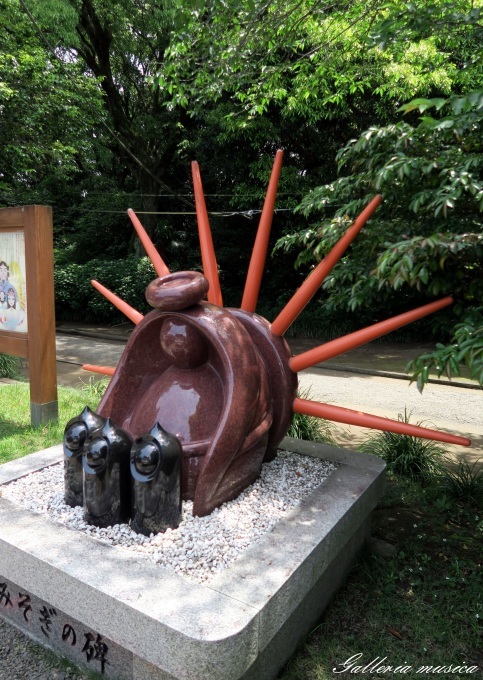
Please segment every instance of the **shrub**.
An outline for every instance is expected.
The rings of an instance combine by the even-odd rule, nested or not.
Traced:
[[[433,441],[411,436],[398,434],[390,432],[383,432],[367,439],[359,448],[361,451],[377,455],[385,460],[388,471],[420,481],[426,481],[442,471],[442,459],[445,454],[445,449]],[[405,409],[404,416],[398,413],[398,420],[409,424],[410,418]],[[418,426],[424,425],[422,422],[418,422]]]
[[[66,321],[82,321],[94,323],[117,323],[125,320],[124,315],[120,312],[97,291],[92,286],[90,282],[94,278],[133,307],[143,313],[149,310],[144,294],[147,286],[157,276],[151,263],[147,257],[139,259],[131,256],[118,261],[94,260],[81,265],[72,263],[63,265],[56,265],[54,273],[56,312],[57,318]]]
[[[441,480],[443,484],[443,488],[450,498],[456,501],[462,501],[470,505],[474,505],[480,508],[483,506],[483,470],[479,466],[479,460],[471,465],[467,460],[461,460],[456,469],[443,469],[441,473]]]
[[[20,359],[14,356],[9,355],[5,354],[0,354],[0,377],[4,378],[17,379],[19,376],[19,371],[21,367],[21,363]]]

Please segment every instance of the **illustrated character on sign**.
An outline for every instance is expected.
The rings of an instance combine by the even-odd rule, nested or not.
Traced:
[[[16,298],[18,297],[17,292],[14,286],[10,283],[9,279],[10,273],[10,267],[3,259],[0,263],[0,291],[3,291],[6,296],[9,289],[13,290]]]
[[[11,287],[10,287],[7,292],[7,301],[6,308],[9,309],[17,309],[17,300],[16,291]]]

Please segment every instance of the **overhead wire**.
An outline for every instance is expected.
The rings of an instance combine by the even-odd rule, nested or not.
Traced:
[[[254,209],[256,210],[236,211],[208,211],[208,214],[214,216],[223,217],[242,216],[248,219],[251,219],[258,214],[261,214],[262,210],[260,209]],[[150,211],[136,210],[136,215],[196,215],[196,211]],[[124,215],[125,211],[121,210],[87,209],[83,208],[73,207],[72,209],[76,211],[95,214],[120,214]],[[293,210],[289,209],[278,208],[273,212],[293,212]]]
[[[118,195],[140,197],[172,197],[172,194],[149,194],[134,192],[103,192],[89,191],[85,190],[85,196],[114,196]],[[264,198],[264,194],[259,192],[255,193],[235,193],[237,194],[229,193],[216,193],[212,194],[208,193],[203,194],[206,197],[234,197],[238,198],[255,197]],[[277,192],[277,196],[297,196],[304,195],[304,192]],[[191,192],[189,193],[181,194],[177,194],[177,196],[191,196],[195,195]]]

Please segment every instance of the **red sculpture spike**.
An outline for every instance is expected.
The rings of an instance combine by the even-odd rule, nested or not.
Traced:
[[[241,305],[242,310],[250,312],[254,312],[256,308],[265,262],[274,210],[278,182],[280,175],[283,157],[283,150],[278,150],[276,154],[258,229],[250,264]]]
[[[314,270],[272,324],[253,312],[258,296],[282,155],[281,150],[276,156],[247,278],[241,309],[223,309],[216,261],[198,165],[195,161],[192,167],[204,276],[197,272],[158,273],[163,274],[148,286],[145,297],[154,309],[144,317],[99,283],[91,282],[110,301],[139,326],[131,336],[116,368],[85,365],[87,370],[114,375],[98,407],[98,416],[111,419],[133,439],[151,432],[154,423],[179,438],[183,450],[181,488],[183,499],[193,501],[193,514],[205,515],[224,502],[232,499],[259,476],[263,462],[274,459],[280,441],[287,431],[294,411],[335,421],[468,446],[468,439],[335,406],[296,398],[297,371],[353,348],[451,303],[451,298],[447,298],[354,333],[296,357],[291,357],[290,350],[282,335],[307,303],[381,201],[380,195],[374,198],[323,261]],[[204,302],[209,287],[209,303]],[[129,211],[134,224],[138,219]],[[155,251],[149,240],[148,249]]]
[[[136,325],[144,318],[142,314],[129,305],[124,301],[101,284],[95,280],[91,280],[91,284],[105,297]]]
[[[168,268],[159,254],[140,221],[132,209],[128,209],[128,214],[141,242],[159,277],[167,276],[170,272]]]
[[[437,311],[453,303],[453,298],[447,297],[373,325],[327,343],[291,358],[289,362],[291,370],[298,372],[351,350],[386,334],[405,325]]]
[[[86,364],[82,365],[82,369],[88,371],[105,375],[112,376],[114,375],[116,369],[113,367],[109,367]]]
[[[283,335],[309,302],[324,280],[358,234],[366,222],[372,215],[383,199],[378,194],[366,207],[326,257],[318,265],[292,297],[271,325],[272,332],[276,335]]]
[[[318,402],[295,398],[293,406],[294,412],[352,425],[434,440],[464,446],[470,446],[471,442],[469,439],[418,426],[364,413],[349,409]]]
[[[222,297],[219,281],[218,270],[206,206],[198,163],[195,161],[192,162],[192,173],[197,217],[203,268],[205,277],[209,281],[208,301],[221,307],[223,306]]]

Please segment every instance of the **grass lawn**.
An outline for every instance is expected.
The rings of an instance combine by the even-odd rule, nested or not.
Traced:
[[[456,673],[480,678],[483,667],[483,586],[482,569],[483,509],[476,498],[470,503],[453,499],[437,476],[424,485],[392,474],[388,480],[386,496],[374,514],[373,535],[395,546],[395,554],[387,559],[366,552],[353,569],[346,584],[336,597],[315,629],[279,676],[281,680],[322,680],[357,675],[343,665],[346,660],[360,654],[357,664],[363,667],[378,658],[384,666],[404,666],[412,669],[397,673],[365,670],[356,674],[366,678],[428,676],[446,678],[455,676],[450,670],[416,673],[421,666],[479,666],[477,673]],[[87,391],[59,388],[59,423],[35,429],[30,426],[28,384],[0,384],[0,463],[61,442],[65,423],[87,405],[96,408],[100,395]]]
[[[29,385],[25,383],[12,383],[10,384],[0,384],[0,463],[52,446],[61,442],[65,425],[70,419],[82,411],[86,404],[93,408],[97,407],[100,398],[87,390],[59,388],[59,418],[58,423],[50,423],[38,428],[33,428],[30,423]]]

